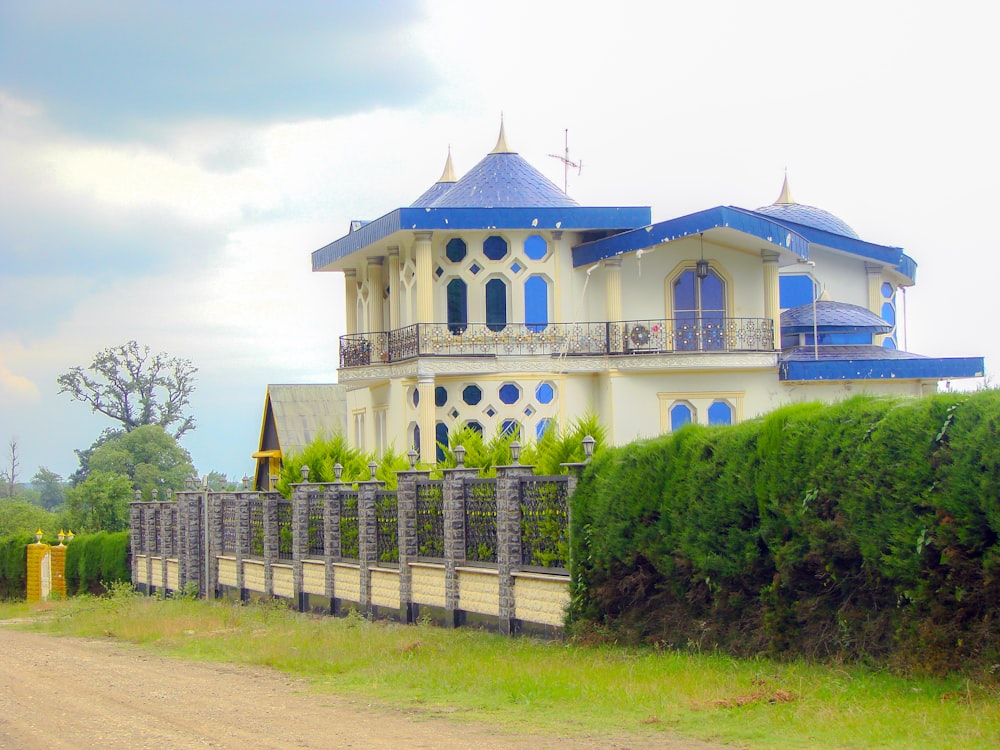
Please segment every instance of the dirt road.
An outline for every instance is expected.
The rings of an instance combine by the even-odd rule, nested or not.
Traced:
[[[491,727],[454,723],[443,715],[389,710],[315,692],[307,684],[269,670],[177,660],[116,642],[61,638],[19,631],[0,625],[0,749],[57,750],[64,748],[178,748],[252,748],[364,748],[368,750],[445,748],[452,749],[549,748],[556,750],[609,748],[691,750],[709,750],[717,745],[632,736],[555,738],[501,733]]]

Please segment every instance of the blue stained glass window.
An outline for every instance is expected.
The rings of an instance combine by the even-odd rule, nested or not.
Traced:
[[[525,281],[525,322],[528,329],[536,332],[544,330],[548,323],[548,308],[549,286],[547,280],[539,276],[532,276]]]
[[[681,403],[676,403],[670,410],[670,423],[671,431],[675,431],[692,422],[692,413],[691,409],[687,404]]]
[[[466,243],[461,238],[453,238],[446,244],[446,257],[452,262],[457,263],[461,261],[466,257],[467,251]]]
[[[554,390],[551,384],[547,383],[542,383],[537,386],[535,393],[535,396],[538,402],[542,404],[548,404],[552,402],[554,398]]]
[[[547,253],[547,244],[541,236],[537,235],[531,235],[524,241],[524,252],[527,257],[532,260],[540,260],[544,258]]]
[[[812,303],[814,292],[814,281],[810,276],[802,274],[796,275],[785,275],[779,276],[779,305],[782,310]]]
[[[499,331],[505,329],[507,322],[507,285],[502,279],[493,278],[486,285],[486,323],[488,328],[493,331]]]
[[[520,390],[517,385],[510,383],[506,383],[501,386],[499,390],[499,399],[505,404],[510,405],[516,403],[520,397]]]
[[[479,265],[474,263],[470,266],[469,270],[473,275],[477,275],[482,269]]]
[[[694,269],[685,270],[673,281],[674,299],[674,316],[677,320],[677,329],[676,348],[680,350],[717,350],[725,348],[725,283],[715,270],[710,268],[705,279],[698,279]]]
[[[882,317],[889,325],[894,326],[896,322],[896,315],[895,310],[892,304],[887,302],[882,305],[881,314]]]
[[[552,424],[552,420],[547,418],[539,420],[536,426],[536,437],[539,441]]]
[[[415,425],[413,429],[413,439],[412,448],[419,453],[420,447],[420,430],[419,425]]]
[[[515,275],[520,273],[523,269],[519,263],[516,262],[511,265],[510,269]]]
[[[710,425],[731,425],[733,417],[732,408],[728,403],[721,401],[716,401],[708,408],[708,417]]]
[[[483,434],[483,427],[481,423],[475,420],[471,420],[467,422],[465,426],[481,435]]]
[[[435,391],[435,405],[438,407],[443,407],[447,402],[448,396],[447,389],[443,386],[436,386]]]
[[[515,420],[508,419],[503,421],[501,427],[501,433],[505,436],[515,435],[515,437],[519,437],[520,433],[520,424]]]
[[[508,245],[506,240],[502,237],[494,235],[489,237],[484,241],[483,248],[483,253],[488,259],[496,261],[500,260],[505,257],[508,251]]]
[[[412,402],[414,407],[418,407],[419,403],[419,388],[414,388],[412,395]]]
[[[467,300],[467,285],[462,279],[452,279],[447,286],[447,321],[449,329],[452,334],[460,334],[464,332],[468,323]]]
[[[435,430],[436,450],[436,460],[439,462],[443,462],[445,457],[444,447],[448,445],[449,432],[446,424],[442,423],[437,423]]]
[[[881,288],[882,296],[887,299],[892,297],[895,291],[893,285],[888,282],[883,282]]]
[[[476,405],[481,401],[482,395],[481,389],[476,385],[468,385],[463,390],[463,401],[469,405]]]

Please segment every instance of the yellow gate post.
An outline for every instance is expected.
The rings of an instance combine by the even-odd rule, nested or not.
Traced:
[[[41,542],[43,532],[39,528],[36,533],[36,543],[27,545],[27,585],[26,597],[29,602],[42,600],[48,597],[51,587],[51,564],[50,545]]]
[[[58,535],[59,545],[51,548],[51,592],[54,598],[65,598],[67,593],[65,571],[67,547],[64,542],[68,543],[72,541],[74,535],[71,529],[67,535],[61,529]]]

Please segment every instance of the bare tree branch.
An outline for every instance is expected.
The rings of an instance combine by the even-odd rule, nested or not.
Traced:
[[[194,375],[197,371],[190,360],[169,356],[164,353],[151,354],[149,346],[140,346],[135,340],[106,349],[96,354],[91,365],[86,370],[78,366],[59,376],[60,393],[69,393],[71,397],[89,405],[91,409],[121,423],[127,433],[144,424],[158,424],[166,429],[173,425],[177,425],[173,435],[178,438],[195,427],[194,419],[184,414],[185,408],[190,405],[190,396],[194,389]]]

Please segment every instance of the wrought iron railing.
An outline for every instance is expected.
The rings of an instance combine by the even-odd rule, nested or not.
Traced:
[[[322,492],[312,491],[307,493],[308,533],[308,545],[307,554],[311,556],[322,556],[326,554],[325,542],[324,497]]]
[[[376,528],[376,554],[379,565],[398,565],[399,559],[398,528],[398,508],[396,495],[395,491],[377,491],[376,496],[375,508]]]
[[[421,557],[436,558],[444,558],[443,486],[442,481],[426,480],[416,482],[416,529],[417,555]]]
[[[768,318],[731,318],[707,314],[699,316],[693,314],[688,317],[629,321],[533,324],[511,323],[501,327],[477,323],[457,325],[441,323],[413,325],[387,332],[349,334],[340,337],[340,368],[346,368],[401,361],[419,356],[477,356],[524,355],[567,356],[608,355],[619,356],[682,352],[744,352],[773,351],[773,321]]]
[[[292,525],[293,511],[291,502],[282,500],[278,502],[277,507],[278,545],[278,560],[293,560],[293,530]]]
[[[341,546],[340,553],[341,558],[356,560],[360,558],[359,547],[358,491],[340,493],[340,542]]]
[[[569,517],[568,482],[566,476],[542,477],[523,478],[520,483],[521,537],[521,564],[527,566],[564,569],[568,567],[568,538],[567,534]]]
[[[469,479],[464,481],[465,533],[465,554],[467,562],[482,563],[497,563],[497,524],[496,481],[492,479]]]
[[[222,497],[220,504],[221,508],[222,543],[221,554],[229,556],[236,554],[237,546],[237,499],[233,496]]]
[[[261,499],[251,499],[248,504],[249,510],[249,549],[247,552],[248,556],[263,557],[264,553],[264,536],[263,503]]]

